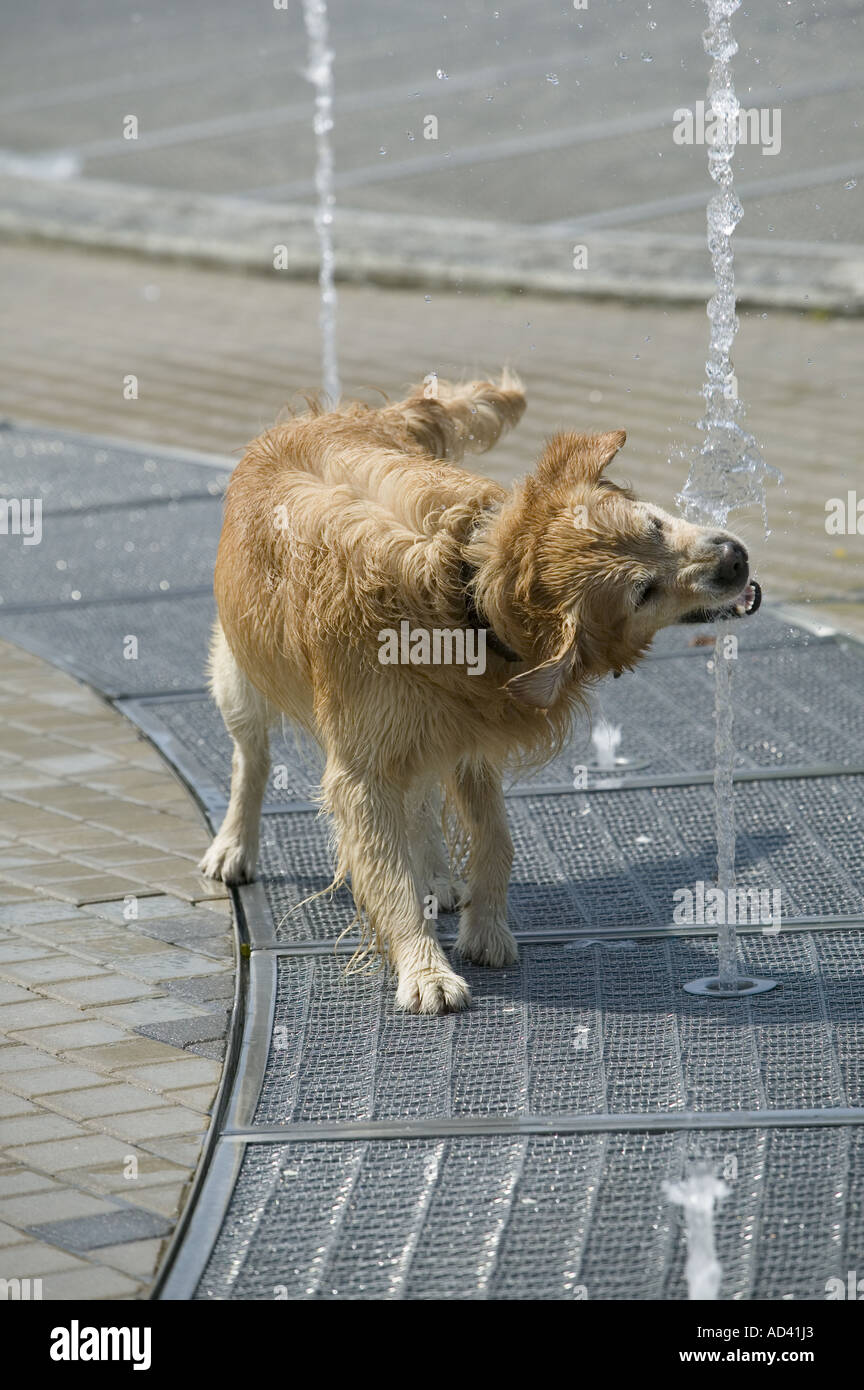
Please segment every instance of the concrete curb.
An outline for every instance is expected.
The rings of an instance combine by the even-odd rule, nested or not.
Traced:
[[[489,222],[342,210],[335,223],[338,280],[392,286],[538,293],[681,303],[704,302],[713,288],[707,251],[701,237],[665,236],[561,227],[531,227]],[[195,264],[217,265],[241,271],[306,279],[317,277],[318,257],[311,206],[271,204],[83,179],[54,182],[2,175],[0,179],[0,240],[58,243]],[[858,315],[864,310],[864,248],[738,238],[738,291],[741,304]],[[585,268],[573,269],[576,244],[586,247]],[[274,269],[274,252],[281,247],[280,270]]]

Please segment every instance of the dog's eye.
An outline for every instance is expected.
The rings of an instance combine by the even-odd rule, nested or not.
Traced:
[[[647,580],[636,587],[634,594],[635,606],[639,608],[656,596],[659,587],[655,581],[651,580]]]

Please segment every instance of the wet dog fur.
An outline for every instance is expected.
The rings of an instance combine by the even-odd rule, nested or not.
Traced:
[[[349,880],[366,940],[395,971],[398,1007],[430,1015],[467,1006],[470,990],[441,947],[423,904],[433,894],[442,911],[461,906],[457,955],[479,964],[501,967],[517,962],[517,946],[507,922],[506,899],[512,856],[501,778],[507,768],[546,761],[561,747],[593,683],[637,664],[659,629],[671,623],[742,612],[753,603],[746,552],[735,536],[669,515],[607,479],[605,471],[625,441],[625,432],[555,435],[530,474],[510,490],[458,466],[465,454],[487,451],[523,414],[525,402],[520,380],[506,371],[498,382],[438,383],[437,399],[416,388],[404,401],[377,409],[358,404],[309,412],[262,434],[249,448],[230,480],[215,576],[219,619],[212,644],[211,687],[234,743],[230,807],[200,868],[227,883],[247,882],[255,875],[261,806],[269,774],[269,727],[283,715],[308,732],[324,751],[321,800],[334,825],[338,882]],[[379,654],[383,629],[459,629],[480,615],[506,657],[488,645],[483,674],[458,665],[382,665]],[[468,845],[464,884],[453,881],[442,832],[442,805],[445,801]]]

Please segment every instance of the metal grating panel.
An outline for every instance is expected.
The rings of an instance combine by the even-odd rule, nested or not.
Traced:
[[[730,1173],[730,1194],[718,1210],[715,1239],[723,1272],[721,1299],[822,1299],[828,1279],[860,1267],[864,1247],[864,1131],[827,1129],[472,1138],[362,1142],[327,1142],[248,1146],[223,1228],[197,1290],[198,1299],[273,1299],[280,1296],[299,1299],[685,1299],[685,1245],[679,1209],[668,1204],[662,1184],[701,1164]]]
[[[0,635],[84,679],[108,695],[202,688],[204,681],[210,633],[215,615],[215,603],[207,596],[177,599],[155,598],[136,603],[122,602],[5,615],[0,607]],[[138,659],[124,659],[125,638],[131,634],[138,638]]]
[[[222,515],[221,502],[215,498],[206,501],[182,500],[157,507],[122,506],[108,512],[89,511],[79,516],[43,517],[41,544],[16,546],[14,562],[5,562],[0,579],[0,594],[4,605],[50,603],[76,605],[76,593],[83,602],[124,594],[156,596],[172,589],[205,588],[211,586]]]
[[[829,764],[860,765],[864,748],[864,646],[827,642],[807,646],[742,652],[734,673],[736,763],[740,769],[798,767]],[[618,754],[627,760],[616,769],[621,776],[710,771],[714,766],[713,729],[714,678],[706,659],[648,661],[619,681],[608,679],[597,688],[595,726],[601,716],[622,731]],[[593,765],[597,754],[586,731],[565,754],[548,765],[529,785],[573,784],[574,765]]]
[[[44,517],[57,510],[75,510],[112,504],[121,499],[125,502],[140,501],[152,504],[191,495],[221,496],[230,475],[231,461],[224,470],[183,457],[174,457],[145,445],[102,443],[72,433],[17,427],[0,429],[0,495],[42,499]]]
[[[745,971],[777,979],[784,987],[758,1000],[715,1001],[683,992],[683,982],[712,972],[717,955],[713,939],[693,939],[522,947],[517,970],[488,970],[456,961],[474,990],[474,1006],[467,1013],[428,1019],[398,1013],[382,974],[345,976],[345,959],[280,957],[271,1045],[254,1124],[273,1128],[291,1123],[466,1115],[619,1114],[864,1106],[864,988],[864,933],[840,931],[818,938],[803,933],[744,937],[740,948]]]
[[[864,648],[825,643],[796,650],[756,650],[741,661],[736,690],[736,735],[740,769],[858,765],[864,755],[864,705],[859,694],[864,678]],[[606,680],[599,689],[597,710],[623,731],[620,753],[628,760],[619,770],[622,775],[705,774],[713,767],[713,677],[701,658],[646,663],[624,681]],[[150,712],[177,743],[193,753],[209,782],[227,799],[230,788],[231,742],[215,703],[203,696],[200,701],[162,702]],[[295,732],[287,723],[271,736],[272,769],[266,799],[269,809],[315,799],[323,763],[321,753],[307,736]],[[524,792],[552,787],[572,787],[575,767],[593,764],[595,753],[587,728],[581,727],[566,752],[536,774],[511,779]]]
[[[511,798],[508,814],[516,851],[509,901],[512,925],[517,929],[539,931],[626,929],[669,925],[681,889],[712,882],[716,868],[712,790],[707,786],[622,791],[603,796],[571,795]],[[736,788],[739,885],[770,892],[779,889],[783,917],[841,914],[855,917],[864,911],[864,841],[859,830],[864,776],[743,783]],[[333,939],[352,923],[353,909],[346,888],[301,905],[302,900],[325,889],[333,874],[327,824],[312,813],[268,816],[263,829],[258,871],[282,942]]]

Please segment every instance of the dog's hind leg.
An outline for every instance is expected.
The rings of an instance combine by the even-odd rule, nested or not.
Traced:
[[[330,756],[322,782],[325,803],[335,820],[338,849],[338,877],[349,876],[357,910],[365,913],[373,946],[394,968],[398,977],[396,1006],[413,1013],[438,1014],[467,1007],[471,994],[465,981],[454,972],[436,937],[434,921],[424,919],[422,893],[405,825],[406,799],[401,790],[383,782],[360,777],[344,762]]]
[[[518,959],[518,946],[507,924],[507,893],[513,855],[500,776],[488,763],[461,764],[450,785],[458,813],[470,838],[468,877],[470,901],[461,914],[456,950],[461,956],[478,964],[500,967],[515,964]]]
[[[217,626],[211,651],[211,679],[212,691],[234,743],[230,799],[221,827],[199,865],[200,872],[229,884],[248,882],[253,878],[257,859],[261,810],[270,764],[267,702],[238,667],[221,628]]]
[[[438,911],[449,912],[463,905],[467,899],[467,885],[452,874],[449,856],[444,839],[442,820],[442,797],[439,787],[426,787],[412,792],[406,799],[409,837],[418,881],[425,901],[430,894],[433,899],[434,916]]]

